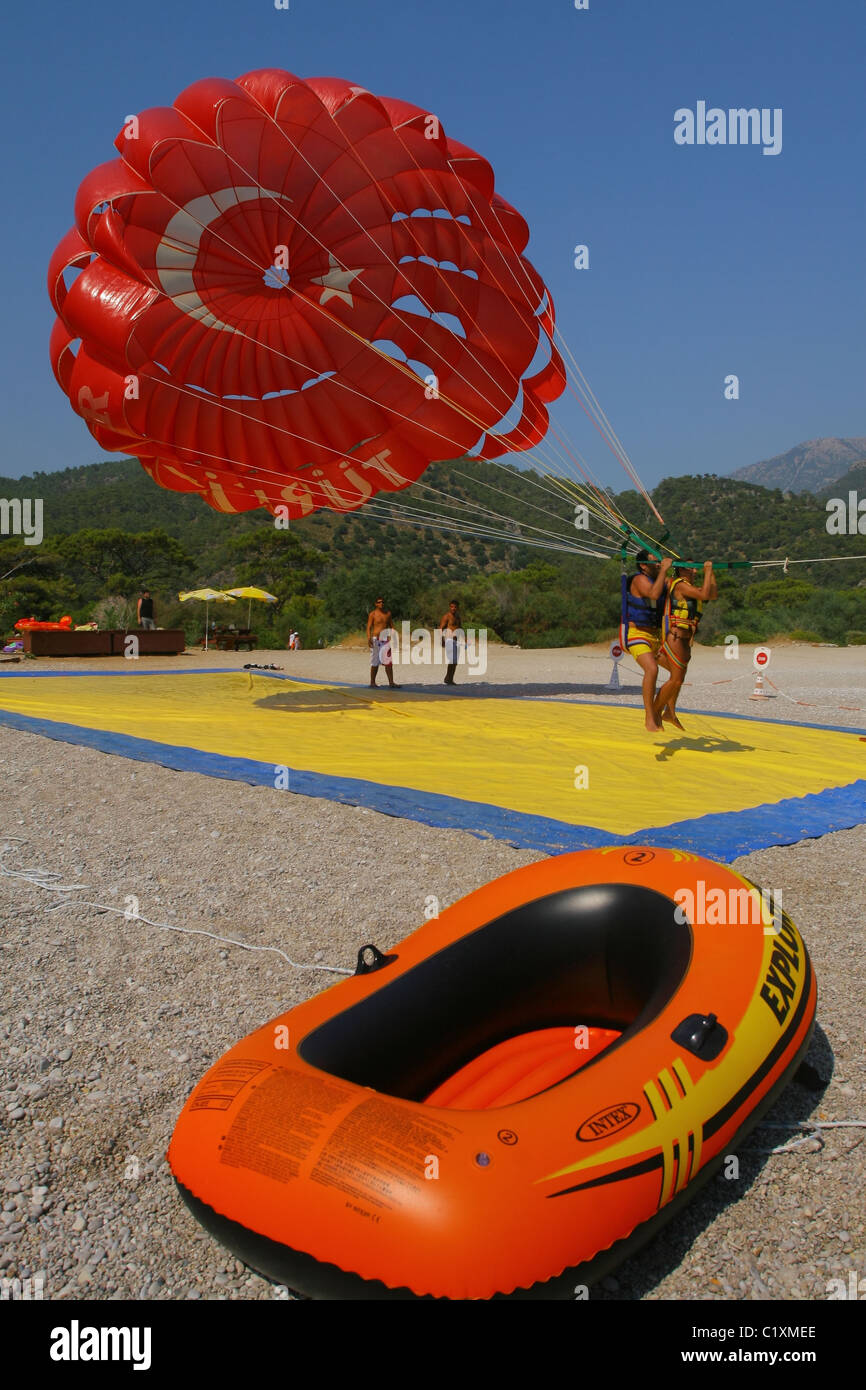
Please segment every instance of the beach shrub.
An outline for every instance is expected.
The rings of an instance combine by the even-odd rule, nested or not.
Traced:
[[[92,607],[91,614],[92,620],[96,621],[100,629],[123,629],[136,626],[136,606],[133,602],[122,595],[114,594],[100,600]]]
[[[327,573],[319,585],[319,595],[323,602],[323,614],[344,632],[364,625],[377,597],[381,595],[396,622],[412,617],[419,609],[419,597],[425,590],[429,577],[427,568],[420,563],[399,557],[385,555],[380,558],[365,559],[351,570],[333,570]]]

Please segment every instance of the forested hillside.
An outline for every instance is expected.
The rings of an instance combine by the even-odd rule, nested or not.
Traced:
[[[282,646],[291,627],[298,627],[305,645],[333,642],[361,629],[372,601],[382,593],[397,617],[420,625],[437,622],[451,597],[459,598],[466,624],[488,627],[493,638],[526,646],[570,645],[612,637],[619,620],[619,558],[601,559],[523,544],[512,532],[550,542],[614,545],[610,534],[595,536],[574,529],[574,506],[537,474],[466,459],[432,466],[420,482],[394,500],[426,509],[436,527],[401,524],[383,505],[347,515],[324,511],[279,530],[264,511],[229,516],[216,513],[195,497],[158,489],[134,460],[118,460],[15,480],[0,478],[0,497],[43,499],[44,541],[30,547],[11,534],[0,542],[0,625],[7,635],[19,616],[55,619],[68,612],[76,620],[118,625],[132,619],[136,597],[145,584],[155,594],[160,625],[185,627],[190,638],[201,630],[202,609],[176,601],[179,589],[256,584],[278,595],[277,608],[254,606],[253,620],[262,642]],[[865,554],[866,535],[828,535],[825,499],[806,493],[790,494],[729,478],[707,475],[663,480],[652,496],[679,554],[694,559],[792,559]],[[843,643],[866,641],[866,561],[855,561],[721,574],[719,602],[708,608],[701,639],[720,642],[729,631],[750,642],[786,636]],[[627,518],[650,535],[659,536],[659,524],[638,494],[625,492],[613,499]],[[496,535],[471,534],[482,506]],[[854,488],[866,480],[857,469],[835,487]]]

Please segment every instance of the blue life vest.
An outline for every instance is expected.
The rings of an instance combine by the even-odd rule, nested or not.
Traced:
[[[660,596],[656,601],[644,596],[637,596],[631,593],[631,583],[638,576],[638,572],[629,576],[622,574],[622,621],[625,631],[630,624],[642,629],[654,629],[661,627],[665,604],[665,596]]]

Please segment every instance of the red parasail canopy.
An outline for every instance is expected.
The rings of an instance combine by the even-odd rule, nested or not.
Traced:
[[[529,237],[524,219],[494,191],[493,170],[479,154],[448,138],[432,114],[336,79],[302,80],[283,70],[262,70],[231,81],[210,78],[188,87],[170,108],[154,108],[127,122],[115,143],[121,156],[88,174],[76,195],[76,222],[52,256],[48,285],[57,316],[51,339],[51,362],[60,385],[102,449],[137,456],[157,484],[199,495],[218,510],[233,512],[262,507],[294,519],[322,507],[351,512],[380,490],[397,490],[417,479],[431,460],[456,458],[473,449],[487,458],[534,446],[548,430],[547,403],[565,388],[564,367],[552,343],[553,306],[542,279],[521,254]]]

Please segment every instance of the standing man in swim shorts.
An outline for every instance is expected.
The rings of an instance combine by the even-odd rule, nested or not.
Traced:
[[[371,653],[370,686],[374,687],[377,682],[378,669],[380,665],[384,668],[391,689],[401,689],[394,683],[391,644],[391,611],[384,608],[384,599],[380,597],[375,601],[375,605],[368,615],[366,633],[368,645]]]
[[[668,558],[658,561],[643,549],[635,556],[636,572],[629,576],[623,576],[622,613],[622,644],[637,662],[643,671],[642,694],[645,711],[645,726],[648,732],[657,733],[663,731],[660,719],[654,708],[655,691],[658,674],[658,656],[662,641],[662,609],[666,575],[673,562]]]
[[[459,642],[462,635],[462,623],[457,600],[451,600],[448,611],[442,618],[439,629],[443,636],[447,667],[444,681],[446,685],[454,685],[454,677],[459,659]]]
[[[696,570],[675,567],[673,575],[666,580],[667,595],[663,616],[663,640],[659,652],[659,661],[667,667],[671,674],[655,698],[654,707],[657,718],[683,729],[676,712],[676,702],[683,684],[692,652],[692,647],[701,618],[702,604],[718,597],[717,583],[713,571],[712,562],[708,560],[703,565],[703,583],[698,587]]]

